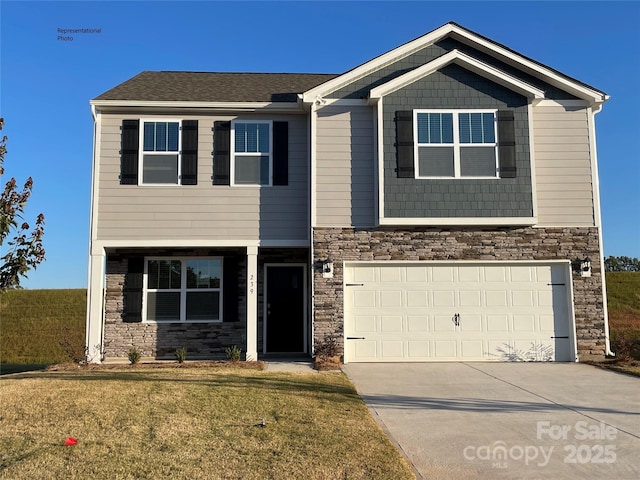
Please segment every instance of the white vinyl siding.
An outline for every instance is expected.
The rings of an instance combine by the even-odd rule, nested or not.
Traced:
[[[595,225],[594,214],[591,164],[588,122],[586,108],[557,106],[533,106],[533,150],[535,158],[535,174],[538,214],[538,225],[543,226],[591,226]]]
[[[171,186],[145,186],[119,185],[121,127],[122,119],[138,119],[135,115],[103,115],[100,140],[99,179],[97,198],[97,240],[104,240],[243,240],[306,240],[308,236],[308,180],[307,118],[301,115],[270,115],[269,120],[287,121],[289,125],[289,185],[265,189],[253,188],[234,188],[212,185],[213,165],[212,154],[213,148],[212,127],[215,120],[233,120],[228,116],[197,116],[181,118],[198,120],[198,183],[182,189]]]
[[[316,165],[315,176],[316,198],[316,222],[318,226],[372,226],[375,221],[375,190],[376,186],[375,175],[373,115],[371,107],[361,106],[326,106],[318,110],[316,129]]]

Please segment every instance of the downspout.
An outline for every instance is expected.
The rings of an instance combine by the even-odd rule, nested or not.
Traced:
[[[599,179],[596,144],[595,129],[595,115],[602,110],[602,102],[591,107],[591,120],[589,123],[589,132],[591,140],[592,169],[594,198],[594,212],[598,229],[599,250],[601,270],[602,294],[604,322],[605,346],[605,356],[615,356],[615,353],[611,351],[609,325],[607,295],[604,257],[601,209]],[[602,100],[606,101],[608,96]]]

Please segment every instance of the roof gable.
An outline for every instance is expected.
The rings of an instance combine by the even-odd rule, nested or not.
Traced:
[[[482,62],[464,53],[455,49],[443,55],[386,83],[372,89],[370,93],[370,100],[376,100],[383,96],[398,90],[407,85],[427,76],[452,63],[455,63],[481,76],[530,98],[535,99],[544,99],[544,91],[541,90],[492,66]]]
[[[539,79],[550,85],[565,91],[576,97],[587,101],[593,105],[602,103],[609,98],[605,93],[520,54],[507,47],[475,33],[453,22],[450,22],[426,34],[381,55],[347,72],[305,92],[302,99],[306,102],[312,102],[319,98],[326,96],[360,79],[392,64],[440,41],[448,37],[473,48],[489,56],[526,74]]]

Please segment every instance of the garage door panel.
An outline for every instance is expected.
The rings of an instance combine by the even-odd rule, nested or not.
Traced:
[[[403,269],[396,267],[391,266],[387,267],[379,267],[379,279],[380,283],[390,283],[396,285],[402,282],[402,275]]]
[[[359,315],[355,317],[354,326],[354,333],[358,334],[362,334],[375,333],[377,320],[375,315]]]
[[[380,331],[384,333],[385,332],[400,333],[403,331],[403,316],[390,316],[384,315],[380,317]]]
[[[461,332],[483,332],[483,319],[481,315],[467,314],[463,313],[460,317],[459,324]]]
[[[508,315],[487,315],[487,331],[492,332],[505,333],[509,331],[509,319]]]
[[[433,307],[455,307],[455,292],[451,290],[445,290],[443,291],[433,291]]]
[[[408,290],[406,293],[406,301],[407,307],[427,307],[429,304],[429,296],[427,290],[421,289],[423,290],[415,290],[417,291]]]
[[[408,357],[412,359],[428,359],[431,355],[430,356],[429,342],[425,340],[421,341],[417,341],[407,341],[408,353]]]
[[[473,267],[468,266],[464,267],[458,268],[458,282],[463,283],[479,283],[481,280],[481,267]]]
[[[457,357],[457,340],[437,340],[434,342],[435,350],[435,357],[441,359],[451,359]]]
[[[353,306],[356,308],[369,308],[377,306],[376,297],[376,291],[356,290],[352,291]]]
[[[379,303],[382,308],[398,307],[402,307],[402,291],[385,290],[381,290],[379,294],[380,295],[380,299]]]
[[[383,359],[401,359],[404,357],[403,352],[403,342],[400,340],[387,340],[381,342],[381,350]]]
[[[423,332],[429,332],[429,320],[427,316],[418,316],[408,315],[407,318],[407,328],[408,332],[414,333]]]
[[[436,264],[427,262],[411,264],[390,263],[386,264],[347,264],[345,268],[345,336],[353,339],[345,339],[345,360],[350,361],[423,361],[488,360],[501,361],[544,360],[573,361],[574,336],[570,313],[568,264]]]
[[[486,356],[484,355],[483,340],[472,340],[466,341],[464,339],[461,343],[461,355],[463,359],[480,358]]]
[[[505,290],[497,290],[495,291],[489,290],[485,292],[486,306],[489,307],[508,307],[508,292]]]
[[[434,315],[434,332],[455,332],[456,329],[454,320],[453,319],[453,315],[449,316],[450,315]]]
[[[377,352],[376,343],[375,341],[357,340],[359,341],[354,342],[352,347],[350,347],[354,349],[354,356],[356,361],[369,359],[369,360],[378,358]]]
[[[507,280],[507,267],[503,266],[486,266],[483,270],[484,274],[485,282],[490,283],[495,283],[504,284]]]
[[[514,307],[534,307],[534,293],[529,290],[524,291],[511,291],[511,305]]]
[[[516,267],[510,267],[510,278],[511,282],[516,282],[531,283],[535,279],[534,275],[535,269],[534,267],[524,266],[520,266]]]
[[[482,299],[482,292],[479,290],[459,290],[459,305],[462,307],[480,307],[482,304],[481,297]]]
[[[535,316],[531,314],[532,315],[513,315],[513,332],[535,332]]]
[[[411,266],[406,268],[406,283],[426,283],[428,280],[428,267],[422,266]]]
[[[432,269],[432,282],[436,283],[440,282],[447,283],[454,283],[454,275],[455,267],[438,266],[434,266]]]

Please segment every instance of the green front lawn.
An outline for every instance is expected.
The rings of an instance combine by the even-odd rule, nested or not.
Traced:
[[[117,369],[34,372],[4,377],[0,380],[0,478],[13,479],[81,478],[138,479],[178,478],[264,479],[409,479],[414,477],[406,462],[372,419],[366,407],[346,377],[342,373],[316,374],[273,373],[247,369],[223,368],[138,369],[125,367]],[[76,446],[62,445],[69,435],[78,439]]]

